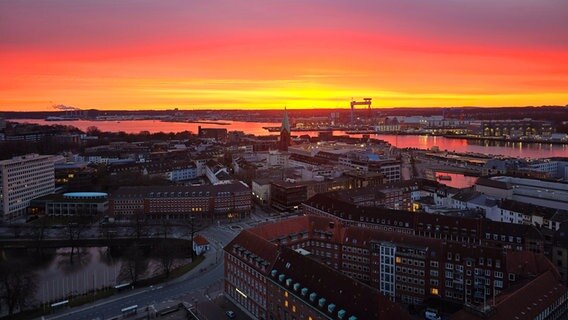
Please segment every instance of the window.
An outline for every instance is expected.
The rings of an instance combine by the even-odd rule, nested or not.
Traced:
[[[436,288],[431,288],[431,294],[436,295],[440,294],[439,293],[438,289]]]

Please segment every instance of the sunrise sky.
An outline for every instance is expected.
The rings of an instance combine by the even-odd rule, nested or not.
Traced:
[[[568,104],[568,0],[285,0],[281,1],[257,0],[0,0],[0,110],[52,110],[52,105],[61,104],[84,108],[111,109],[280,108],[347,107],[351,98],[372,97],[374,107],[437,106],[475,106]]]

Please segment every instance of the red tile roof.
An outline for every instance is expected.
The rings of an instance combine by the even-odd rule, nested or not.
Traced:
[[[208,240],[204,237],[200,235],[196,235],[193,239],[194,242],[198,245],[202,246],[207,245],[209,244]]]
[[[502,319],[521,320],[530,320],[534,319],[543,311],[553,304],[557,300],[567,293],[567,288],[558,282],[556,277],[551,271],[547,271],[539,276],[525,283],[520,287],[511,287],[498,296],[495,306],[488,316],[485,317],[470,311],[462,310],[452,316],[451,320],[498,320]]]
[[[248,230],[243,230],[230,243],[225,246],[224,250],[231,254],[235,254],[233,249],[238,250],[236,249],[244,250],[257,256],[269,264],[269,266],[273,264],[278,254],[278,245],[272,243],[253,233]],[[247,263],[254,268],[258,269],[257,265],[245,259],[241,260]],[[269,269],[267,266],[265,273],[267,273]]]
[[[508,273],[512,273],[529,276],[533,276],[541,274],[548,271],[560,282],[560,276],[556,267],[550,260],[541,254],[536,254],[529,251],[506,251],[506,264]]]

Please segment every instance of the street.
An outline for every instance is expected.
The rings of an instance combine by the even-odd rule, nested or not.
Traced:
[[[201,305],[209,313],[219,314],[221,309],[211,311],[212,305],[217,305],[221,308],[229,308],[226,303],[218,299],[222,298],[223,260],[223,247],[235,237],[238,233],[244,229],[265,221],[277,219],[258,209],[250,218],[234,223],[213,226],[198,232],[210,241],[211,249],[205,255],[205,259],[200,265],[181,277],[166,283],[150,287],[138,288],[89,304],[74,308],[62,310],[56,313],[43,317],[47,319],[76,320],[108,319],[120,315],[123,308],[136,305],[141,312],[145,312],[146,306],[169,300],[181,300],[189,302],[195,305],[199,311]],[[174,236],[185,236],[181,234],[176,235],[174,231]]]

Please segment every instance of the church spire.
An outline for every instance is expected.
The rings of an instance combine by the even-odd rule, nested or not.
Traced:
[[[291,128],[286,107],[285,106],[284,112],[284,116],[282,122],[280,133],[279,148],[280,151],[288,151],[288,146],[290,145],[291,139]]]
[[[281,126],[281,132],[285,130],[289,133],[291,132],[291,128],[290,125],[287,111],[286,106],[284,110],[284,115]]]

